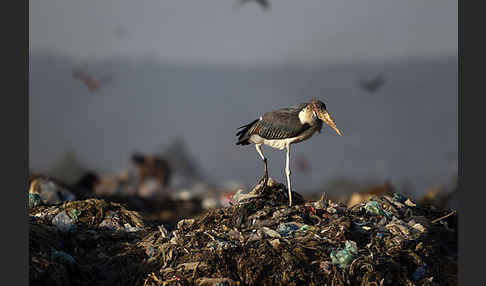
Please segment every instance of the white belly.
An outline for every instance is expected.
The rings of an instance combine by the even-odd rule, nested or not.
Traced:
[[[250,137],[249,141],[256,144],[264,144],[273,148],[281,150],[285,148],[287,144],[297,143],[305,140],[311,137],[317,130],[316,128],[310,128],[308,129],[298,136],[290,138],[282,139],[273,139],[271,140],[263,138],[260,136],[255,134]]]

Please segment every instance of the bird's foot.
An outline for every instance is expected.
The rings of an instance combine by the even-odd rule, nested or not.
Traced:
[[[264,175],[259,181],[259,185],[261,186],[263,192],[266,188],[267,188],[269,179],[268,174]]]

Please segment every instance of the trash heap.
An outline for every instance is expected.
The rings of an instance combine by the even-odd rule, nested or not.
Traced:
[[[168,235],[156,232],[145,237],[138,247],[152,250],[146,261],[152,267],[141,285],[389,285],[456,285],[457,265],[457,217],[453,210],[435,211],[421,208],[408,199],[400,195],[375,197],[350,209],[327,200],[324,195],[319,201],[304,203],[298,193],[292,193],[296,206],[289,207],[286,186],[270,181],[266,188],[259,184],[251,193],[236,196],[237,204],[230,207],[211,210],[198,218],[181,220],[174,231]]]
[[[169,231],[162,225],[148,225],[137,213],[124,209],[121,205],[98,200],[75,201],[49,207],[39,206],[31,210],[30,250],[31,283],[51,285],[241,285],[457,285],[457,214],[455,210],[438,210],[421,207],[399,194],[374,197],[351,208],[331,202],[323,195],[320,200],[306,203],[298,193],[292,193],[294,206],[288,207],[287,187],[270,179],[266,185],[259,184],[248,194],[237,193],[233,198],[232,206],[210,210],[195,218],[180,220],[173,231]],[[66,227],[71,223],[77,227]]]
[[[131,210],[137,211],[147,221],[159,224],[164,224],[169,229],[175,228],[176,223],[181,219],[194,217],[203,211],[201,199],[197,198],[193,198],[185,200],[168,197],[161,197],[150,199],[134,196],[125,196],[115,195],[113,196],[108,196],[98,197],[99,199],[119,203]]]
[[[137,195],[128,193],[131,184],[129,176],[109,176],[108,181],[119,181],[123,182],[119,184],[105,184],[101,187],[127,191],[126,193],[117,193],[112,190],[112,194],[95,194],[91,193],[87,190],[78,189],[74,186],[65,183],[52,177],[37,174],[31,176],[30,180],[29,195],[29,209],[39,206],[54,205],[58,205],[68,201],[94,198],[119,203],[131,210],[137,211],[143,216],[145,220],[166,225],[170,228],[174,228],[176,223],[181,219],[191,217],[200,214],[203,210],[202,200],[198,197],[186,198],[179,198],[167,195],[150,197],[149,198]],[[88,173],[84,180],[91,180],[92,174]]]
[[[130,257],[130,250],[150,228],[146,226],[140,215],[136,212],[126,210],[122,205],[95,199],[89,199],[82,201],[70,201],[59,205],[49,206],[42,205],[32,208],[29,213],[29,252],[30,258],[29,277],[31,285],[108,285],[112,281],[125,279],[129,282],[143,257]]]

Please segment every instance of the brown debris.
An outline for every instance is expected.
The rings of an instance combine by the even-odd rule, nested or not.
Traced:
[[[286,186],[270,179],[266,186],[258,185],[248,194],[240,194],[236,203],[228,207],[208,210],[201,215],[179,221],[171,232],[162,225],[150,224],[136,212],[125,209],[122,205],[95,199],[69,202],[56,206],[38,206],[30,210],[31,227],[29,239],[31,283],[53,285],[215,285],[457,285],[457,213],[446,209],[440,210],[401,203],[386,195],[379,195],[350,208],[322,197],[318,202],[305,202],[299,194],[293,193],[295,205],[289,208]],[[52,222],[53,217],[63,212],[70,216],[78,227],[72,232],[60,232]],[[366,212],[365,205],[374,200],[373,207],[382,211],[375,214]],[[103,223],[113,228],[100,227]]]

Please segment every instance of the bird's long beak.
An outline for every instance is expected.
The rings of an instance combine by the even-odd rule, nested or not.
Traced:
[[[334,121],[331,117],[329,113],[326,111],[322,111],[320,109],[318,113],[317,111],[317,114],[320,120],[321,120],[334,130],[339,136],[343,136],[341,132],[337,127]]]

